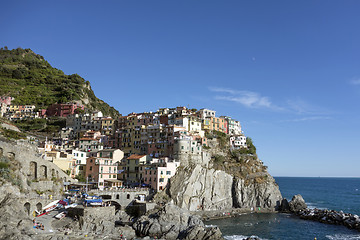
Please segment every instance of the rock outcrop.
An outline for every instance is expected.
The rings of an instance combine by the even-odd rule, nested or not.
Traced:
[[[215,210],[231,208],[233,203],[232,196],[232,187],[233,177],[223,171],[205,168],[200,165],[196,165],[194,168],[190,167],[181,168],[174,177],[170,179],[170,183],[168,191],[175,204],[180,207],[190,211],[205,210]]]
[[[249,209],[259,207],[275,211],[279,208],[282,198],[280,191],[275,181],[270,175],[265,173],[259,174],[254,174],[250,175],[245,179],[234,177],[224,171],[204,167],[199,164],[194,167],[189,166],[179,169],[174,177],[170,179],[170,183],[168,187],[168,193],[176,205],[187,210],[192,211],[202,210],[206,211],[215,210],[224,210],[232,208],[247,208]]]
[[[253,174],[244,179],[235,177],[233,183],[233,207],[238,208],[248,208],[257,207],[264,208],[272,210],[278,210],[281,203],[282,197],[278,186],[272,176],[268,174]]]
[[[294,196],[293,197],[289,204],[289,210],[292,212],[297,212],[303,210],[304,210],[308,207],[307,206],[303,197],[299,194]]]
[[[205,239],[212,240],[219,239],[223,239],[221,232],[217,227],[206,228],[203,223],[198,216],[193,216],[186,210],[178,207],[171,203],[169,203],[160,209],[149,211],[146,215],[142,216],[133,224],[133,228],[134,228],[138,236],[142,237],[147,236],[166,239],[170,240],[175,239],[200,239],[198,240]]]
[[[228,210],[232,208],[241,208],[250,210],[253,208],[264,208],[271,211],[276,211],[280,206],[282,198],[279,188],[274,179],[267,171],[267,167],[257,158],[256,154],[244,153],[240,150],[229,151],[230,147],[227,143],[227,139],[224,135],[219,141],[215,139],[208,141],[209,145],[209,150],[204,150],[201,154],[177,151],[176,157],[182,162],[182,166],[178,169],[176,175],[170,179],[167,189],[167,193],[177,206],[192,211],[205,211]]]

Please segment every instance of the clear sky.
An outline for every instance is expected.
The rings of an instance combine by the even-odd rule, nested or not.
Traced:
[[[270,173],[275,176],[360,176],[360,13],[360,1],[307,0],[293,1],[262,0],[240,1],[185,0],[179,1],[160,0],[112,1],[9,1],[1,2],[0,29],[0,46],[29,48],[45,57],[52,65],[68,74],[77,73],[90,82],[95,94],[125,115],[131,112],[153,111],[161,107],[187,106],[193,108],[209,108],[217,111],[217,115],[228,115],[240,121],[245,134],[253,139],[260,157],[269,168]]]

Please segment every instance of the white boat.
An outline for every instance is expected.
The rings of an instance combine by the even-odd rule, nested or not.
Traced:
[[[92,206],[102,206],[102,202],[93,202],[89,204]]]
[[[66,205],[65,208],[66,209],[70,208],[74,208],[79,204],[74,203],[70,205]]]
[[[64,212],[62,212],[58,214],[54,217],[59,220],[65,217],[66,215],[66,213]]]
[[[50,203],[41,209],[46,212],[47,212],[51,211],[57,207],[59,200],[55,200],[57,201],[54,201]]]

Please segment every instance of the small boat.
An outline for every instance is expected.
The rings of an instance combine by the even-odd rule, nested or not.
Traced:
[[[91,202],[90,205],[93,206],[102,206],[102,202]]]
[[[57,201],[54,201],[42,208],[42,212],[43,211],[46,213],[51,211],[55,209],[58,205],[59,200],[55,200]]]
[[[79,204],[74,203],[70,205],[66,205],[64,208],[66,209],[70,208],[74,208]]]
[[[62,212],[58,214],[54,217],[59,220],[65,217],[66,215],[66,213],[64,212]]]

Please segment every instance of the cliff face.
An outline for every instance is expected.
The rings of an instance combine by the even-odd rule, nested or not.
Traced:
[[[201,156],[202,162],[197,155],[194,162],[191,155],[186,156],[189,161],[186,166],[180,167],[175,176],[171,178],[167,191],[170,197],[174,202],[178,206],[192,211],[203,210],[207,211],[212,210],[224,210],[232,208],[240,208],[249,209],[258,207],[273,211],[277,210],[281,202],[282,197],[277,184],[273,178],[266,170],[266,168],[260,160],[256,156],[240,155],[236,157],[231,157],[235,154],[229,154],[222,148],[213,142],[211,150]]]

